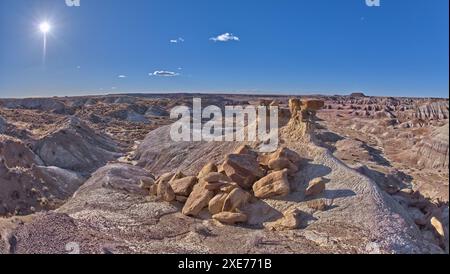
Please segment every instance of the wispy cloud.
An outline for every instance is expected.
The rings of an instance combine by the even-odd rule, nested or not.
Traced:
[[[127,78],[127,76],[125,75],[119,75],[118,78]]]
[[[215,37],[210,38],[211,41],[218,42],[238,41],[240,41],[240,38],[236,36],[231,33],[225,33],[220,35],[219,35]]]
[[[149,73],[149,76],[153,76],[166,77],[172,77],[179,76],[180,74],[175,72],[160,70],[162,71],[156,71],[152,73]]]
[[[185,41],[184,38],[180,37],[176,39],[172,39],[171,38],[170,43],[181,43]]]

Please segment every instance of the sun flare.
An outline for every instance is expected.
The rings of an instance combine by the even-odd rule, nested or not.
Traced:
[[[44,34],[49,32],[51,28],[50,24],[47,22],[42,22],[39,26],[40,31],[44,33]]]

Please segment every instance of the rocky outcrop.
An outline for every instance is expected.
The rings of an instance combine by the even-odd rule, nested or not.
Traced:
[[[428,168],[449,168],[449,123],[433,131],[431,135],[425,138],[421,142],[419,145],[419,149],[417,153],[417,162],[418,166]]]
[[[291,113],[291,117],[288,124],[288,128],[290,129],[292,137],[301,138],[306,140],[304,141],[309,141],[314,138],[313,133],[315,129],[316,112],[323,108],[325,105],[324,101],[320,100],[312,100],[290,99],[289,102],[289,106]]]
[[[58,167],[75,171],[84,172],[88,173],[93,171],[104,165],[109,161],[116,159],[121,155],[117,144],[107,136],[96,132],[79,119],[74,117],[70,117],[61,123],[57,129],[44,136],[37,141],[33,149],[38,156],[42,159],[45,165]]]
[[[447,101],[436,101],[438,102],[433,102],[427,103],[418,107],[415,111],[414,117],[420,119],[427,121],[430,120],[441,120],[448,119],[449,117],[449,102]]]
[[[148,117],[165,117],[169,116],[169,112],[167,111],[163,108],[159,106],[150,106],[145,113],[145,116]]]
[[[24,99],[6,99],[2,100],[2,106],[6,108],[15,109],[29,109],[47,111],[63,114],[66,107],[64,103],[59,100],[51,98],[26,98]]]
[[[34,213],[38,211],[53,209],[60,205],[78,189],[85,179],[78,174],[55,167],[48,167],[32,165],[31,167],[9,167],[0,154],[0,216],[17,215],[25,215]]]
[[[26,168],[30,168],[34,165],[44,165],[43,161],[27,146],[21,141],[12,137],[9,137],[4,135],[0,135],[0,157],[4,159],[6,165],[11,168],[19,167]]]

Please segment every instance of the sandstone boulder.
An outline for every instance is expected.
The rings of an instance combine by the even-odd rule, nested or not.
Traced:
[[[202,180],[203,181],[209,183],[230,182],[231,181],[230,178],[225,175],[221,173],[215,172],[211,172],[203,177]]]
[[[264,171],[259,165],[255,157],[249,155],[243,154],[242,155],[236,154],[229,154],[226,158],[222,166],[225,173],[232,181],[237,183],[240,186],[245,189],[250,189],[255,181],[260,178],[264,177]]]
[[[157,186],[157,196],[161,199],[167,202],[171,202],[175,200],[175,194],[173,190],[168,181],[160,181]]]
[[[193,216],[197,216],[201,211],[203,209],[208,206],[209,201],[214,197],[214,192],[206,189],[205,186],[206,182],[200,182],[195,185],[182,210],[183,215]]]
[[[270,174],[256,182],[253,186],[253,190],[256,197],[263,199],[278,196],[280,197],[288,195],[290,192],[290,187],[288,179],[288,171],[289,170],[285,169],[281,171],[274,172]]]
[[[276,158],[269,161],[268,164],[269,169],[276,171],[280,171],[281,170],[286,169],[288,170],[288,174],[292,176],[298,172],[298,167],[294,164],[287,158],[283,157],[278,157],[280,158]]]
[[[433,226],[438,235],[443,238],[445,237],[445,231],[444,227],[441,222],[440,220],[435,217],[432,217],[430,221],[432,226]]]
[[[237,183],[231,182],[232,183],[228,183],[222,186],[220,189],[221,192],[229,193],[233,190],[240,187],[239,186]]]
[[[224,202],[223,206],[222,211],[227,212],[232,212],[236,209],[240,208],[240,207],[245,205],[249,200],[250,198],[250,194],[240,188],[235,189],[229,193]]]
[[[189,176],[179,179],[171,180],[169,183],[173,190],[176,195],[188,197],[192,191],[193,187],[197,182],[197,177],[193,176]]]
[[[246,215],[242,213],[222,212],[212,216],[213,218],[214,219],[224,224],[232,225],[238,223],[243,223],[247,221],[247,215]]]
[[[270,161],[275,161],[278,159],[288,159],[292,164],[296,166],[300,163],[301,159],[301,157],[294,151],[284,147],[279,149],[273,153],[267,155],[263,155],[259,157],[259,160],[262,165],[269,166]]]
[[[218,170],[216,164],[212,163],[208,163],[208,164],[204,166],[200,172],[199,172],[197,177],[200,178],[201,178],[208,174],[213,172],[217,172]]]
[[[173,173],[169,172],[169,173],[162,174],[162,175],[158,177],[155,183],[155,184],[159,184],[161,182],[168,182],[174,177],[175,173]]]
[[[248,155],[252,156],[256,158],[259,155],[254,151],[247,145],[242,145],[235,150],[234,154],[243,155]]]
[[[320,177],[321,178],[316,178],[310,181],[307,188],[305,192],[305,196],[313,196],[318,195],[324,191],[326,187],[325,184],[325,179]]]
[[[286,230],[292,230],[297,229],[300,227],[301,223],[301,211],[297,209],[292,209],[284,212],[282,218],[274,222],[268,223],[265,227],[271,230],[279,231]]]
[[[211,199],[208,205],[209,212],[213,215],[217,214],[221,212],[222,212],[223,207],[226,199],[227,199],[228,195],[228,193],[219,193]]]

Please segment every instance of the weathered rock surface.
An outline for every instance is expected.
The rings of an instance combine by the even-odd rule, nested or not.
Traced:
[[[72,117],[64,121],[60,127],[56,130],[43,137],[37,141],[33,149],[37,155],[41,158],[46,165],[58,167],[75,171],[86,172],[91,172],[104,165],[109,161],[116,159],[121,155],[117,144],[106,135],[98,134],[79,119]]]
[[[237,223],[243,223],[247,221],[247,217],[246,215],[242,213],[228,212],[222,212],[212,216],[213,218],[214,219],[224,224],[233,225]]]
[[[320,194],[324,191],[326,187],[324,178],[316,178],[310,181],[306,190],[305,193],[306,196],[315,196]]]
[[[6,108],[16,109],[18,108],[29,109],[33,109],[45,111],[49,111],[59,113],[63,113],[65,109],[65,104],[57,99],[49,98],[26,98],[24,99],[6,99],[2,100],[2,106]]]
[[[204,182],[199,182],[201,183],[196,184],[193,189],[182,210],[183,215],[193,216],[197,216],[202,210],[203,209],[207,207],[210,201],[214,196],[214,192],[206,189],[205,186],[208,183]]]
[[[176,195],[188,197],[192,191],[192,190],[194,186],[197,182],[197,177],[193,176],[190,176],[179,179],[173,180],[172,179],[169,183],[171,187]]]
[[[209,174],[210,173],[219,171],[216,165],[217,164],[212,163],[208,163],[208,164],[204,166],[198,174],[197,177],[200,178],[204,177],[204,176]]]
[[[449,117],[449,103],[447,102],[439,101],[437,102],[433,102],[427,103],[417,108],[415,112],[415,117],[419,119],[426,120],[441,120],[448,119]]]
[[[249,201],[251,197],[249,193],[239,188],[236,188],[229,193],[224,201],[222,211],[227,212],[232,212],[239,208],[243,206]]]
[[[175,200],[176,196],[174,191],[168,181],[162,180],[157,184],[157,196],[164,201],[169,202],[171,202]]]
[[[256,197],[262,199],[274,197],[282,197],[288,195],[290,192],[290,187],[288,179],[288,171],[286,168],[285,170],[274,172],[257,181],[253,186],[253,190]]]
[[[267,228],[271,230],[281,231],[284,230],[293,230],[299,228],[301,224],[302,213],[300,210],[296,209],[292,209],[288,210],[283,213],[283,217],[278,220],[274,222],[268,223],[266,225]]]
[[[234,182],[235,182],[245,189],[250,189],[255,181],[260,178],[264,176],[264,171],[260,167],[255,157],[250,155],[242,154],[231,154],[226,157],[222,167],[227,176]]]
[[[449,123],[441,127],[434,130],[430,136],[426,138],[419,144],[420,148],[417,153],[417,159],[418,166],[429,168],[449,168]]]

